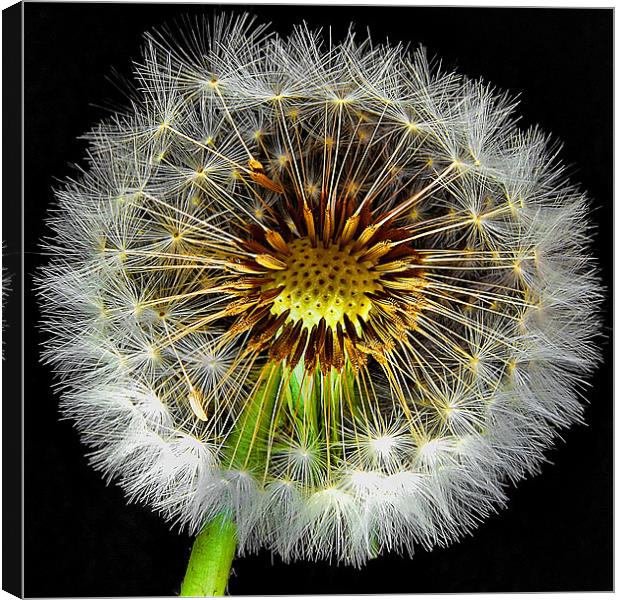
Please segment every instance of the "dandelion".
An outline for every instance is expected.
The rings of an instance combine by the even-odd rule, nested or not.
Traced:
[[[515,126],[515,101],[487,85],[432,65],[424,51],[357,40],[352,31],[342,43],[324,43],[320,34],[301,25],[285,40],[245,16],[192,25],[181,41],[166,32],[148,35],[142,60],[136,65],[137,94],[129,109],[91,130],[86,168],[57,192],[58,205],[49,220],[56,237],[47,245],[54,256],[37,280],[49,338],[44,353],[59,375],[63,414],[75,421],[95,467],[124,487],[130,500],[145,502],[171,522],[198,534],[181,594],[223,594],[233,556],[266,547],[286,559],[327,559],[358,566],[380,553],[442,546],[458,539],[506,501],[507,484],[536,471],[559,430],[582,420],[581,390],[597,359],[599,284],[590,255],[586,197],[566,179],[550,140],[536,129],[523,132]]]

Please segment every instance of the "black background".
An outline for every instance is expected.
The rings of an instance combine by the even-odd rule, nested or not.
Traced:
[[[27,596],[99,596],[176,595],[192,545],[189,537],[175,531],[144,507],[126,505],[120,488],[106,485],[88,466],[76,434],[69,423],[59,421],[50,371],[37,363],[42,336],[36,329],[38,311],[31,290],[31,272],[44,261],[37,244],[46,231],[43,221],[56,181],[76,172],[68,163],[80,161],[86,144],[78,138],[123,97],[110,81],[114,69],[129,77],[132,59],[138,59],[142,32],[186,14],[213,15],[222,5],[80,4],[25,4],[25,374],[25,592]],[[586,416],[588,425],[572,428],[549,454],[541,474],[510,490],[510,506],[481,525],[474,535],[448,548],[418,553],[412,560],[390,555],[371,561],[364,570],[305,562],[286,565],[266,552],[236,560],[229,589],[232,594],[384,593],[605,590],[612,589],[612,388],[610,302],[606,303],[605,361],[593,379]],[[313,26],[332,26],[337,37],[354,21],[362,34],[370,26],[374,39],[422,43],[446,65],[520,94],[523,126],[537,124],[565,143],[561,158],[571,165],[571,176],[588,190],[594,206],[593,219],[599,223],[595,244],[607,290],[612,288],[612,11],[571,9],[481,9],[254,5],[249,9],[284,35],[303,18]],[[18,220],[19,203],[5,198],[5,232],[10,209]],[[10,372],[5,371],[5,403],[9,399]]]

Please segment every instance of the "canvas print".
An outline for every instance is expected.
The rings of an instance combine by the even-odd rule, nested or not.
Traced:
[[[35,320],[30,362],[38,374],[36,397],[26,389],[26,522],[25,585],[35,595],[181,595],[608,590],[611,585],[611,416],[608,308],[611,194],[610,149],[610,11],[483,9],[134,5],[32,5],[25,12],[26,178],[27,243],[34,249],[25,283]],[[542,47],[547,62],[573,73],[574,94],[558,106],[537,94],[555,79],[532,59]],[[44,581],[34,567],[46,530],[54,537],[56,582]],[[560,55],[568,39],[598,59],[592,69]],[[545,553],[548,569],[519,572],[524,552]],[[502,30],[528,49],[493,53],[507,46]],[[556,122],[569,133],[569,149],[548,125]],[[598,77],[599,89],[586,88],[576,77]],[[543,40],[536,33],[553,21],[558,26]],[[112,577],[99,568],[122,564]],[[489,48],[471,39],[485,32]],[[68,61],[49,68],[56,54]]]

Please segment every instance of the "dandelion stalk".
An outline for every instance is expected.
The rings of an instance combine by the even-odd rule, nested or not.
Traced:
[[[269,449],[268,440],[269,430],[275,405],[279,396],[279,389],[281,385],[281,367],[277,364],[269,364],[260,372],[259,381],[255,384],[256,390],[247,402],[238,418],[235,426],[226,442],[226,456],[225,460],[230,462],[230,467],[253,472],[258,475],[262,473],[266,464],[266,455]]]
[[[236,547],[236,537],[235,526],[230,517],[222,514],[210,521],[199,534],[194,542],[186,574],[181,587],[180,596],[192,596],[196,597],[215,596],[224,596],[231,569]]]
[[[194,542],[186,574],[181,587],[181,596],[224,596],[236,548],[236,527],[230,515],[220,513],[205,525]],[[231,467],[260,469],[265,464],[264,455],[267,451],[266,440],[266,429],[276,399],[281,377],[281,370],[278,365],[269,365],[263,372],[255,393],[250,399],[239,418],[236,426],[227,442],[228,453],[227,460],[230,460]]]

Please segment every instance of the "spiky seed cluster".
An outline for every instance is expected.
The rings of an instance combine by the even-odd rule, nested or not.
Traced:
[[[348,363],[358,372],[370,356],[381,362],[387,361],[386,353],[393,351],[397,339],[406,340],[406,331],[415,327],[419,304],[418,293],[423,284],[421,261],[412,245],[412,232],[393,224],[395,219],[418,200],[420,193],[412,195],[395,208],[372,212],[372,195],[365,198],[350,192],[351,183],[347,180],[343,189],[328,184],[331,174],[326,172],[314,202],[305,195],[303,182],[280,173],[280,184],[266,178],[257,181],[280,196],[283,205],[276,213],[275,206],[268,211],[274,221],[248,226],[249,238],[239,243],[251,258],[230,265],[231,270],[254,275],[235,282],[230,291],[241,296],[232,306],[241,315],[231,328],[236,335],[246,330],[250,331],[249,347],[256,350],[265,349],[270,359],[284,362],[292,370],[304,358],[305,373],[311,374],[318,368],[325,377],[333,370],[340,373]],[[303,150],[303,159],[319,161],[328,148],[324,145]],[[344,167],[349,174],[357,168],[343,156],[342,165],[332,164],[335,158],[330,157],[324,168]],[[256,173],[258,161],[253,157],[250,176]]]
[[[52,334],[45,353],[62,378],[63,412],[76,421],[96,467],[120,481],[131,499],[144,501],[193,532],[222,510],[235,517],[241,552],[266,545],[287,559],[330,557],[358,565],[379,551],[449,543],[505,501],[505,484],[535,471],[559,429],[581,420],[578,386],[596,361],[598,285],[589,255],[586,198],[566,181],[544,136],[536,130],[522,132],[513,125],[513,103],[487,86],[431,67],[423,52],[348,38],[326,47],[319,34],[301,27],[284,40],[243,17],[192,26],[179,43],[166,34],[148,36],[144,58],[135,70],[140,101],[90,132],[87,169],[57,192],[59,205],[50,221],[57,235],[49,247],[55,256],[39,279],[46,328]]]

